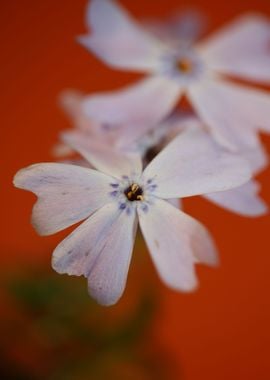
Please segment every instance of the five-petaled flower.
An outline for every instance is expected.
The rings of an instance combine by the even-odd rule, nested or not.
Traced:
[[[182,48],[158,39],[137,22],[113,0],[91,0],[85,17],[92,33],[79,37],[80,43],[112,67],[146,73],[151,75],[134,85],[118,92],[90,96],[84,103],[86,114],[98,121],[130,126],[129,140],[134,133],[136,136],[144,134],[146,130],[153,127],[172,110],[181,96],[186,95],[198,115],[218,142],[234,150],[239,145],[258,146],[258,130],[270,131],[270,97],[268,92],[234,83],[224,76],[229,76],[259,83],[270,83],[270,56],[269,52],[270,26],[269,22],[265,17],[258,15],[248,15],[235,21],[204,41],[194,44],[184,44]]]
[[[114,304],[121,296],[125,287],[138,221],[153,260],[160,276],[167,285],[177,290],[190,291],[196,287],[197,282],[194,266],[197,262],[213,265],[217,264],[217,254],[213,243],[206,229],[198,222],[170,204],[167,200],[226,190],[240,185],[250,179],[250,172],[247,163],[236,155],[227,153],[212,141],[208,139],[202,131],[191,128],[175,138],[143,171],[140,159],[132,158],[123,160],[101,172],[88,168],[58,163],[45,163],[33,165],[18,172],[14,180],[15,186],[32,191],[39,197],[33,209],[32,221],[34,226],[41,235],[53,234],[78,222],[83,221],[71,234],[58,245],[53,254],[52,265],[57,272],[73,275],[83,275],[88,278],[89,293],[100,303],[106,305]]]

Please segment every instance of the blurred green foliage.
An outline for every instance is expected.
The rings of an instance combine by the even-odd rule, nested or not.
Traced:
[[[73,279],[66,276],[60,276],[52,272],[47,273],[41,266],[30,269],[23,269],[18,273],[8,274],[1,282],[2,289],[6,289],[9,304],[2,318],[1,339],[0,347],[1,355],[0,378],[6,380],[42,380],[73,380],[98,379],[163,380],[172,378],[169,374],[172,367],[170,360],[160,346],[154,341],[153,326],[158,306],[158,296],[152,288],[148,286],[131,308],[127,305],[105,308],[98,305],[88,296],[85,284],[85,279]]]

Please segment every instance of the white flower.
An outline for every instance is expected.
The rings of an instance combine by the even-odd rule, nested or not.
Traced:
[[[175,50],[171,44],[166,44],[149,33],[139,24],[134,21],[129,14],[112,0],[92,0],[88,8],[86,20],[92,33],[79,38],[80,42],[111,66],[121,69],[138,71],[150,74],[148,78],[131,87],[119,92],[96,96],[91,96],[85,102],[84,107],[88,115],[101,122],[112,122],[121,125],[133,125],[129,132],[138,134],[138,128],[143,133],[167,115],[176,104],[177,100],[185,94],[203,122],[220,143],[230,148],[237,148],[239,143],[251,146],[256,143],[258,130],[270,131],[270,97],[268,92],[249,88],[243,85],[235,84],[222,75],[228,75],[259,83],[270,82],[270,55],[269,51],[270,29],[269,21],[262,16],[248,16],[240,18],[203,42]]]
[[[87,277],[90,294],[102,304],[107,305],[114,304],[121,296],[125,287],[138,221],[153,260],[162,279],[170,287],[184,291],[189,291],[195,288],[197,283],[194,264],[198,262],[214,265],[217,261],[216,251],[209,235],[205,228],[192,218],[168,203],[168,199],[222,191],[238,186],[249,180],[250,174],[246,162],[236,156],[224,152],[197,131],[189,130],[172,141],[143,171],[139,160],[123,160],[109,175],[90,169],[68,164],[48,163],[33,165],[18,172],[14,180],[15,186],[32,191],[39,197],[33,209],[32,221],[38,232],[43,235],[48,235],[66,228],[80,221],[86,220],[57,246],[53,254],[52,265],[57,272],[73,275],[83,275]]]

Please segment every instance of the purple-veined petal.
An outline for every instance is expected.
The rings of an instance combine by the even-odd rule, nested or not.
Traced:
[[[34,206],[32,216],[32,224],[40,235],[50,235],[68,227],[86,218],[91,214],[110,200],[110,184],[113,180],[113,178],[94,170],[73,165],[53,163],[43,163],[32,165],[19,171],[14,178],[14,183],[16,187],[31,191],[38,196],[38,200]]]
[[[194,265],[195,262],[202,262],[214,266],[217,262],[217,254],[213,243],[206,229],[197,221],[174,207],[164,200],[156,199],[146,213],[138,208],[140,227],[155,265],[162,280],[171,288],[184,291],[190,291],[197,287],[197,282]]]
[[[142,162],[140,157],[138,154],[118,151],[111,146],[98,140],[87,138],[83,134],[75,132],[70,132],[68,133],[63,133],[62,138],[64,142],[78,152],[96,168],[101,171],[110,175],[120,178],[124,175],[130,176],[133,175],[140,175],[142,171]]]
[[[270,20],[262,15],[254,15],[250,14],[241,17],[226,26],[205,41],[199,48],[204,59],[211,69],[246,79],[258,82],[270,82]]]
[[[70,275],[83,275],[88,278],[88,286],[90,295],[97,300],[100,304],[109,305],[116,303],[121,296],[125,288],[137,227],[137,217],[135,212],[129,215],[124,211],[119,209],[117,203],[109,203],[97,211],[89,218],[85,221],[57,246],[53,254],[52,265],[55,270],[60,273],[66,273]]]
[[[189,128],[178,136],[161,151],[145,169],[143,175],[146,179],[149,178],[154,179],[156,186],[155,195],[159,197],[168,199],[171,198],[184,197],[214,192],[227,190],[241,185],[249,180],[251,176],[251,172],[248,163],[238,155],[226,151],[221,147],[205,132],[197,128]]]
[[[81,44],[111,66],[123,69],[141,71],[150,71],[154,70],[158,67],[160,57],[165,49],[159,41],[145,31],[141,25],[131,18],[131,17],[116,1],[108,0],[91,0],[88,6],[86,18],[87,25],[91,31],[88,35],[80,36],[78,39]]]
[[[249,181],[249,182],[237,188],[223,192],[219,192],[210,194],[205,194],[204,197],[210,201],[228,210],[239,214],[245,216],[255,217],[260,216],[266,214],[268,210],[267,206],[258,194],[259,189],[257,181]]]
[[[132,141],[145,133],[152,128],[169,114],[175,105],[181,93],[181,89],[178,84],[165,78],[157,76],[152,76],[133,85],[117,91],[94,95],[85,98],[83,105],[83,109],[86,114],[95,121],[113,126],[122,127],[121,135],[118,135],[122,142]]]
[[[262,91],[251,89],[247,87],[229,83],[217,78],[213,79],[209,79],[192,86],[188,89],[188,94],[195,109],[203,121],[208,127],[214,137],[222,144],[231,148],[236,148],[244,146],[251,147],[258,145],[259,141],[257,134],[259,129],[270,132],[270,92]]]

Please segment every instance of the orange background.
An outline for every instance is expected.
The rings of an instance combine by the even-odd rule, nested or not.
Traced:
[[[50,252],[67,232],[50,237],[42,238],[36,235],[29,222],[34,196],[11,187],[12,177],[17,170],[32,163],[53,160],[50,151],[52,146],[57,140],[58,131],[69,127],[69,122],[57,104],[58,95],[63,89],[73,88],[87,92],[114,89],[135,81],[140,76],[109,69],[75,42],[75,36],[84,32],[84,18],[85,0],[48,0],[44,1],[30,0],[2,0],[0,4],[1,45],[1,171],[1,272],[6,273],[23,264],[30,265],[41,260],[48,268],[50,264]],[[196,293],[189,295],[177,294],[161,285],[144,250],[141,255],[144,261],[134,261],[125,295],[119,305],[113,308],[116,312],[132,302],[133,292],[131,288],[140,276],[151,276],[155,287],[159,288],[160,306],[153,328],[153,334],[176,364],[175,373],[171,378],[179,379],[179,374],[186,380],[270,379],[270,302],[269,298],[270,282],[269,216],[253,219],[243,218],[217,208],[204,200],[198,198],[186,201],[186,210],[206,224],[215,237],[221,255],[221,266],[217,269],[197,268],[201,285]],[[212,30],[244,11],[261,11],[270,16],[270,0],[237,0],[233,2],[208,0],[181,1],[175,0],[129,0],[121,2],[138,18],[163,17],[176,10],[194,7],[205,12]],[[270,206],[270,168],[259,176],[262,186],[262,196]],[[270,152],[270,136],[264,136],[264,141]],[[102,313],[109,318],[111,311],[105,308]]]

